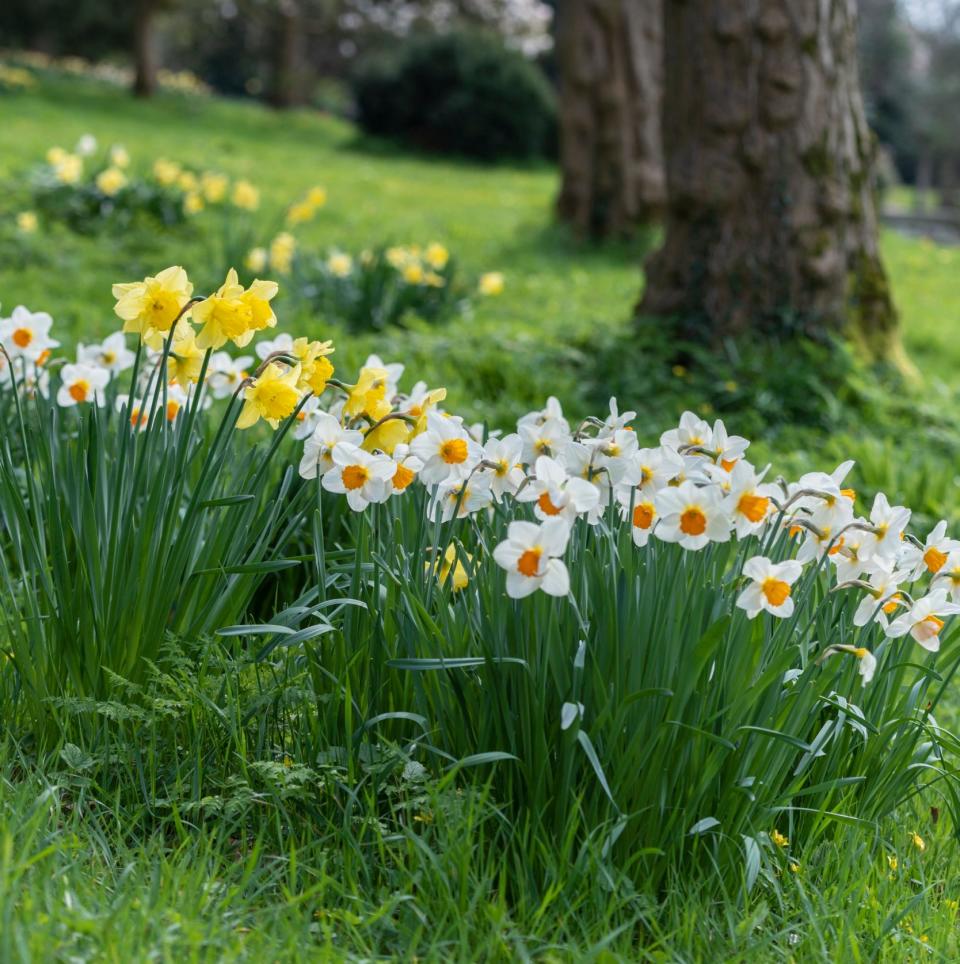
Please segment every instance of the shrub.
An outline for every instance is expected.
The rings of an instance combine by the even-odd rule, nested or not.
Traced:
[[[408,41],[395,55],[371,61],[357,71],[353,79],[359,124],[368,133],[396,138],[423,150],[464,155],[489,161],[505,158],[532,158],[547,155],[553,151],[556,120],[553,94],[539,69],[516,52],[508,50],[495,38],[479,33],[456,33],[418,38]]]

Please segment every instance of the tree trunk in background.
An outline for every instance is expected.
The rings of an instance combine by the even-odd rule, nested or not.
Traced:
[[[135,0],[133,27],[133,54],[135,69],[133,92],[138,97],[152,97],[157,89],[157,61],[155,48],[154,27],[156,8],[155,0]]]
[[[664,135],[669,204],[664,246],[648,263],[646,291],[638,310],[643,314],[676,317],[683,336],[703,341],[750,330],[818,332],[827,329],[848,331],[876,358],[899,352],[895,311],[878,247],[878,227],[872,176],[874,141],[865,119],[857,72],[854,0],[665,0],[665,56]]]
[[[579,234],[603,237],[628,235],[639,225],[656,218],[663,209],[665,194],[660,128],[660,99],[662,64],[662,0],[562,0],[558,16],[558,54],[560,73],[560,150],[563,181],[556,207],[560,218],[572,224]]]
[[[270,96],[270,103],[277,108],[287,108],[302,103],[303,35],[302,10],[297,0],[277,0],[277,28],[274,67],[273,84]]]

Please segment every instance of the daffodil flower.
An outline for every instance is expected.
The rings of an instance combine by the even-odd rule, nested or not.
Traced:
[[[61,385],[57,395],[57,403],[62,407],[72,407],[80,404],[91,403],[100,405],[104,403],[104,390],[110,378],[109,372],[101,368],[79,364],[66,364],[61,371]]]
[[[802,574],[803,566],[795,560],[788,560],[774,564],[768,557],[756,556],[746,561],[742,574],[751,580],[750,585],[741,593],[736,602],[737,606],[745,610],[749,618],[753,619],[762,611],[766,611],[777,617],[784,618],[791,616],[794,611],[794,601],[792,597],[792,585]]]
[[[723,505],[723,494],[717,487],[701,487],[689,480],[676,487],[669,487],[660,491],[655,498],[656,511],[660,516],[660,521],[655,531],[656,536],[665,541],[676,542],[689,550],[700,550],[711,542],[724,542],[730,539],[730,520]]]
[[[334,447],[332,454],[333,468],[323,475],[322,484],[327,491],[345,494],[350,508],[356,511],[363,511],[371,503],[383,502],[391,495],[387,484],[395,472],[395,466],[392,460],[385,456],[368,453],[357,446],[342,442]]]
[[[960,604],[946,602],[948,590],[939,588],[912,603],[907,611],[893,620],[887,628],[886,633],[889,637],[898,638],[908,634],[922,647],[931,652],[938,652],[940,645],[939,635],[944,625],[943,617],[960,612]]]
[[[570,527],[564,519],[552,518],[538,525],[523,521],[512,521],[508,527],[507,538],[494,549],[494,559],[500,567],[507,571],[506,589],[510,598],[522,598],[540,589],[549,595],[564,596],[569,592],[569,575],[561,557],[566,549],[570,534]]]

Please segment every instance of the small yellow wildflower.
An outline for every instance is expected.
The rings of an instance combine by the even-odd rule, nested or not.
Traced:
[[[96,176],[96,184],[103,194],[111,197],[117,194],[127,183],[127,177],[119,167],[113,166],[105,169]]]
[[[38,219],[36,214],[32,211],[22,211],[17,215],[16,222],[19,231],[25,234],[30,234],[35,232],[38,227]]]
[[[328,195],[326,189],[321,186],[315,186],[309,190],[306,198],[307,202],[315,208],[323,207],[326,204]]]
[[[895,856],[887,854],[886,858],[890,871],[895,873],[898,869],[898,858]]]
[[[479,292],[484,296],[498,296],[503,292],[505,284],[504,275],[500,272],[489,272],[482,275],[479,282]]]
[[[279,364],[269,363],[261,373],[244,391],[244,405],[237,422],[237,429],[244,429],[253,425],[262,418],[274,428],[278,427],[280,421],[290,416],[296,408],[300,397],[296,387],[301,375],[299,365],[286,370]]]
[[[117,300],[114,311],[124,321],[123,332],[136,332],[149,347],[158,347],[163,337],[171,328],[192,295],[193,286],[182,267],[172,266],[152,277],[148,277],[139,282],[113,284],[112,293]]]
[[[673,375],[678,378],[683,378],[687,375],[687,370],[685,366],[678,364],[673,365],[671,370]]]
[[[778,848],[786,848],[789,844],[789,839],[777,830],[773,829],[770,835],[771,840]]]
[[[232,202],[235,206],[245,210],[252,211],[256,210],[259,206],[260,200],[260,194],[258,189],[247,180],[238,180],[234,186],[232,194]]]
[[[921,852],[925,851],[926,847],[925,841],[923,839],[917,832],[911,832],[911,841],[916,848]]]

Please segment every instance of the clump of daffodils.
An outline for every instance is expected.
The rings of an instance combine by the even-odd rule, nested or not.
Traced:
[[[50,363],[58,343],[51,335],[51,316],[19,306],[0,322],[0,388],[53,398],[64,410],[111,406],[126,414],[133,432],[146,430],[154,417],[174,423],[189,405],[197,411],[226,399],[238,430],[264,423],[275,429],[285,426],[302,445],[298,473],[360,512],[420,493],[418,505],[436,527],[462,519],[493,527],[494,536],[466,549],[449,539],[424,569],[464,597],[474,574],[491,563],[503,570],[506,595],[517,600],[538,592],[575,600],[567,557],[586,529],[601,526],[623,535],[621,546],[634,553],[702,554],[715,545],[734,544],[736,562],[723,578],[736,590],[729,599],[735,618],[809,625],[822,594],[809,589],[818,580],[852,601],[838,638],[815,640],[816,659],[851,659],[866,686],[909,639],[927,652],[937,652],[948,619],[960,611],[960,542],[949,535],[945,521],[918,537],[909,531],[911,512],[880,493],[862,509],[847,481],[853,462],[787,482],[748,460],[749,441],[688,412],[658,439],[638,438],[632,411],[621,411],[613,398],[606,415],[572,424],[556,398],[519,419],[515,431],[503,435],[469,423],[443,408],[446,391],[422,382],[401,389],[404,366],[370,355],[352,382],[334,377],[331,342],[274,333],[276,282],[258,279],[244,285],[232,269],[217,290],[200,296],[182,267],[173,266],[146,278],[114,285],[115,310],[124,327],[101,343],[79,345],[75,361]],[[124,392],[117,389],[118,375],[139,366],[138,378]],[[439,265],[446,251],[423,251]],[[128,334],[140,341],[137,353],[125,341]]]

